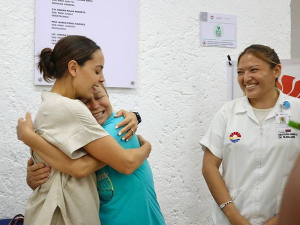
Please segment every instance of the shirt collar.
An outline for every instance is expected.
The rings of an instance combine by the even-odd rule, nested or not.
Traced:
[[[247,112],[247,115],[254,120],[257,121],[256,117],[254,113],[253,108],[250,104],[248,98],[245,96],[241,98],[241,100],[240,104],[238,104],[235,110],[235,114]],[[273,108],[266,118],[265,120],[271,118],[275,116],[276,112],[279,112],[280,108],[280,106],[286,99],[286,95],[282,93],[278,88],[279,96]]]

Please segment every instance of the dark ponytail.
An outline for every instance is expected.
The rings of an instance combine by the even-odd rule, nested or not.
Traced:
[[[42,50],[39,56],[40,60],[39,59],[38,66],[39,70],[43,75],[44,80],[48,82],[51,82],[51,80],[55,79],[55,74],[54,76],[55,70],[55,66],[51,56],[52,56],[52,49],[48,48],[46,48]]]
[[[39,56],[39,60],[38,65],[39,70],[43,75],[44,81],[50,82],[54,79],[59,79],[63,77],[68,68],[68,64],[71,60],[75,60],[79,66],[84,66],[85,62],[92,59],[92,54],[97,50],[102,50],[95,42],[90,39],[83,36],[75,35],[70,35],[59,40],[52,51],[49,47],[42,50]]]

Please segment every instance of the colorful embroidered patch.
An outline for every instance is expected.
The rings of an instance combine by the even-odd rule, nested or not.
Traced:
[[[241,137],[241,134],[238,132],[235,132],[231,133],[229,137],[231,142],[236,143],[239,141],[240,141]]]

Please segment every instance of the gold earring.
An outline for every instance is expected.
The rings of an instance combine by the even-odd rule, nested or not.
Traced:
[[[77,75],[75,73],[71,76],[75,77]]]

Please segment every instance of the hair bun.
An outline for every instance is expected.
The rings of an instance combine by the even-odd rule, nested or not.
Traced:
[[[44,80],[49,82],[55,79],[60,79],[64,77],[64,76],[68,77],[69,73],[68,66],[69,62],[73,60],[77,62],[78,66],[82,67],[89,60],[93,59],[93,53],[98,50],[101,50],[99,46],[95,42],[90,39],[83,36],[75,35],[70,35],[60,39],[55,45],[53,50],[49,48],[44,48],[41,52],[39,56],[39,60],[38,67],[40,71],[43,75]]]
[[[39,56],[39,61],[38,66],[39,70],[43,75],[43,76],[46,81],[50,81],[53,79],[55,79],[55,66],[53,61],[52,60],[52,49],[48,48],[44,48],[41,52]]]

